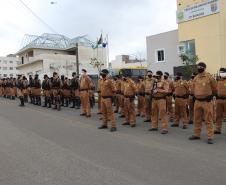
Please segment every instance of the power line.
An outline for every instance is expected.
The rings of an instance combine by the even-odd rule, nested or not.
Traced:
[[[57,31],[56,31],[48,24],[40,17],[23,1],[22,0],[18,0],[26,9],[30,11],[30,13],[34,16],[44,25],[50,30],[54,33],[58,34],[57,33]]]

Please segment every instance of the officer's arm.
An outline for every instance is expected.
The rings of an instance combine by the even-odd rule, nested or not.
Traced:
[[[210,80],[211,80],[211,86],[213,93],[213,95],[216,95],[217,93],[217,82],[212,76]]]

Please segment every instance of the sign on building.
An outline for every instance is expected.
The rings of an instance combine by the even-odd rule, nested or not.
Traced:
[[[177,22],[178,24],[184,22],[196,19],[207,16],[221,12],[220,11],[220,0],[205,0],[201,3],[198,3],[187,7],[183,9],[177,11]]]

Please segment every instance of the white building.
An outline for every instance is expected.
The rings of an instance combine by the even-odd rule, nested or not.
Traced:
[[[111,61],[111,68],[113,69],[130,68],[147,68],[147,61],[140,59],[135,58],[137,57],[126,55],[119,55],[117,56],[116,56],[115,60]]]
[[[18,59],[17,57],[9,56],[7,57],[0,57],[0,78],[4,78],[17,77],[18,72],[17,69],[17,65]]]
[[[89,40],[85,37],[79,37],[72,39],[70,39],[62,35],[52,34],[44,34],[40,36],[26,36],[25,41],[25,45],[21,50],[16,53],[19,57],[18,69],[20,73],[27,76],[32,75],[39,74],[41,78],[45,74],[51,76],[53,72],[57,72],[61,75],[64,75],[70,78],[72,73],[77,71],[77,60],[78,59],[79,68],[80,74],[83,67],[87,70],[89,74],[99,74],[98,69],[93,67],[90,63],[92,58],[98,58],[98,60],[106,66],[107,58],[107,52],[105,48],[93,49],[95,43]],[[77,49],[76,44],[78,44],[78,58],[76,59],[77,55]]]
[[[156,35],[148,36],[146,39],[147,49],[147,53],[148,69],[152,70],[154,73],[159,70],[163,71],[164,72],[169,72],[171,76],[172,75],[174,74],[174,68],[183,65],[181,60],[179,56],[180,54],[178,49],[179,47],[178,34],[178,30],[168,31],[170,32],[161,33]]]

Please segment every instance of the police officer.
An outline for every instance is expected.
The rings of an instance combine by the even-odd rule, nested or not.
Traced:
[[[102,80],[103,78],[102,83],[100,87],[101,94],[101,98],[102,116],[103,124],[98,128],[101,129],[107,129],[108,127],[108,120],[112,121],[111,122],[111,127],[110,131],[113,132],[117,131],[115,117],[113,109],[113,97],[116,90],[115,87],[113,80],[108,76],[109,72],[107,69],[103,69],[101,72]]]
[[[34,86],[33,93],[35,101],[35,105],[41,106],[41,83],[39,77],[38,73],[37,75],[36,73],[34,80]]]
[[[77,75],[76,72],[73,72],[72,74],[72,78],[70,84],[71,92],[71,96],[72,106],[69,108],[75,108],[79,109],[80,108],[80,104],[79,91],[79,81],[76,75]]]
[[[161,118],[162,125],[161,132],[163,134],[167,134],[168,132],[168,118],[166,108],[166,97],[169,91],[169,86],[167,82],[163,79],[162,78],[163,74],[162,71],[157,71],[156,74],[154,84],[151,90],[152,90],[153,94],[152,107],[152,120],[151,129],[148,130],[151,131],[158,131],[158,123]]]
[[[65,78],[63,78],[61,82],[62,84],[62,93],[61,102],[62,100],[61,105],[67,107],[68,107],[69,103],[69,98],[70,100],[71,94],[69,80],[67,77]]]
[[[221,68],[219,71],[219,75],[220,77],[217,83],[217,89],[216,112],[216,123],[215,134],[221,134],[222,132],[222,125],[224,118],[224,117],[226,113],[226,68]]]
[[[153,75],[152,71],[148,70],[150,71],[147,71],[147,73],[145,81],[145,110],[146,120],[143,122],[151,122],[151,117],[152,97],[151,98],[152,94],[152,89],[154,81]]]
[[[54,71],[53,76],[51,84],[51,89],[53,97],[53,103],[54,105],[53,109],[57,109],[59,112],[61,108],[61,99],[60,95],[61,83],[60,79],[57,73],[55,72]]]
[[[196,77],[197,73],[194,72],[194,74],[193,72],[191,78],[188,83],[189,89],[189,98],[188,102],[189,108],[189,124],[193,124],[194,114],[194,102],[195,102],[193,89],[194,83],[194,78]]]
[[[130,125],[132,127],[136,127],[136,117],[135,104],[134,99],[135,101],[135,96],[137,92],[137,90],[135,82],[131,79],[130,74],[125,74],[126,78],[126,81],[124,83],[124,106],[125,122],[121,125]]]
[[[214,131],[213,122],[213,100],[212,102],[213,97],[217,92],[217,85],[216,81],[210,74],[205,71],[206,69],[206,64],[202,62],[201,62],[197,65],[198,71],[198,75],[195,77],[194,82],[194,94],[196,101],[195,100],[194,111],[194,135],[193,135],[188,139],[193,140],[199,140],[200,138],[201,131],[202,125],[203,120],[204,120],[207,127],[207,133],[208,139],[207,143],[209,144],[213,144]]]
[[[187,129],[188,125],[188,121],[187,106],[189,94],[189,87],[187,81],[183,80],[182,77],[182,73],[178,72],[176,75],[175,82],[174,81],[175,97],[175,111],[174,120],[174,124],[171,125],[171,127],[179,127],[180,119],[182,119],[183,123],[183,129]]]
[[[120,112],[121,98],[121,79],[120,75],[117,75],[115,78],[116,93],[115,98],[115,111],[113,112],[118,113]]]
[[[86,69],[82,69],[82,74],[80,80],[80,95],[82,107],[83,109],[83,113],[79,115],[82,116],[91,117],[91,112],[90,97],[90,93],[89,93],[92,87],[92,83],[90,78],[87,74],[87,73]]]
[[[17,91],[18,97],[20,100],[20,105],[18,106],[24,107],[25,106],[24,101],[24,92],[23,91],[25,87],[24,84],[24,78],[21,77],[23,76],[18,76],[17,85]]]
[[[32,76],[33,75],[29,75],[29,85],[28,89],[29,93],[28,91],[29,95],[31,105],[32,103],[33,105],[35,101],[34,98],[33,94],[34,86],[34,80]]]
[[[44,79],[42,83],[43,94],[44,98],[44,103],[43,107],[47,107],[48,105],[48,108],[51,108],[51,104],[50,93],[50,82],[49,78],[47,74],[45,74],[44,77]]]
[[[173,120],[174,116],[172,102],[174,89],[174,85],[173,81],[169,79],[169,74],[170,73],[166,72],[164,74],[164,80],[166,80],[166,81],[169,85],[169,91],[166,98],[167,108],[167,112],[170,120]]]
[[[98,80],[98,86],[97,90],[98,96],[98,113],[96,114],[101,115],[102,114],[101,105],[101,90],[103,82],[102,73],[100,73],[100,76]]]
[[[144,78],[141,76],[139,76],[137,80],[138,80],[137,85],[136,83],[137,87],[137,95],[138,99],[137,112],[137,116],[145,117],[146,113],[145,115],[145,87]]]

